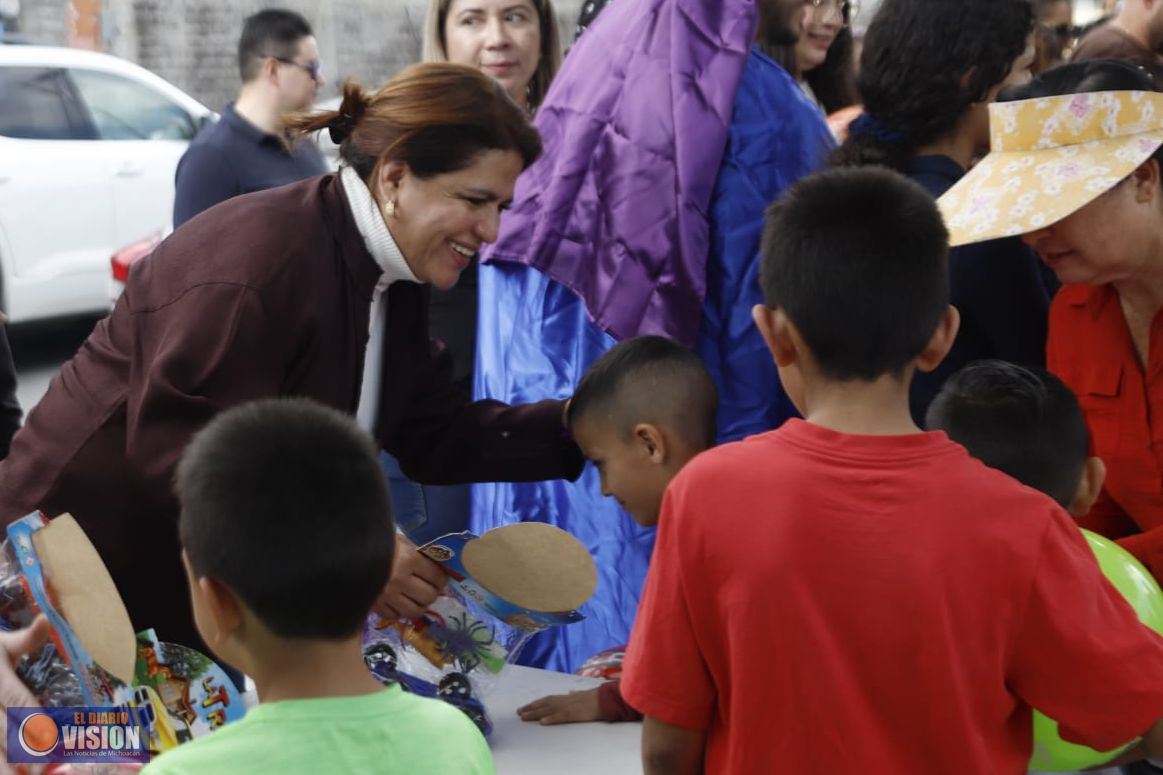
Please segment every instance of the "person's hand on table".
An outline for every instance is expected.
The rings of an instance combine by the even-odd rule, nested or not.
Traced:
[[[517,709],[518,715],[525,721],[536,721],[543,725],[552,725],[568,723],[597,721],[602,719],[597,687],[589,690],[571,692],[567,694],[543,697]]]
[[[420,617],[426,608],[432,604],[447,585],[449,577],[438,564],[417,552],[415,544],[402,535],[397,535],[395,559],[390,580],[374,606],[375,612],[386,619],[415,619]]]
[[[7,738],[7,708],[12,707],[36,707],[40,704],[15,672],[15,666],[23,656],[39,649],[45,644],[51,631],[48,620],[41,614],[27,627],[17,631],[0,633],[0,707],[0,770],[0,775],[7,775],[16,771],[7,764],[6,742]]]

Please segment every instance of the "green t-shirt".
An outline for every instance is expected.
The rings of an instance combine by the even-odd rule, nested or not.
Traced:
[[[422,773],[434,775],[491,775],[495,772],[490,750],[481,733],[461,711],[441,701],[414,696],[396,686],[365,696],[282,701],[253,707],[244,718],[209,735],[159,755],[142,771],[142,775],[230,775],[234,773],[361,773]]]

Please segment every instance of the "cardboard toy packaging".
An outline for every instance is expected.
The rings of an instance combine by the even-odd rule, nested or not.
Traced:
[[[23,658],[16,671],[40,702],[47,707],[82,706],[109,708],[135,708],[148,724],[151,753],[156,754],[214,730],[246,713],[244,705],[232,681],[209,657],[183,646],[158,642],[151,630],[135,635],[126,608],[106,567],[78,524],[67,514],[48,521],[38,512],[8,525],[8,539],[0,550],[0,629],[11,630],[26,626],[42,612],[51,624],[50,640],[40,652]]]
[[[514,662],[528,639],[541,629],[580,621],[585,617],[576,610],[593,595],[597,580],[595,565],[587,550],[576,538],[556,527],[542,523],[520,523],[494,529],[480,537],[468,532],[444,535],[417,550],[441,565],[451,578],[448,590],[416,621],[389,621],[372,614],[365,629],[364,656],[370,670],[384,683],[399,683],[405,690],[446,700],[466,713],[487,736],[492,728],[481,700],[496,683],[505,665]]]

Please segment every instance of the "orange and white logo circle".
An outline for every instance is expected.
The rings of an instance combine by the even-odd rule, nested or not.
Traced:
[[[60,738],[60,730],[55,720],[50,716],[44,713],[33,713],[26,717],[20,724],[18,738],[21,746],[28,755],[40,757],[46,756],[54,750]]]

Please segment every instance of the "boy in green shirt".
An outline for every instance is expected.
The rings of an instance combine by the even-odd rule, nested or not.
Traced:
[[[395,537],[387,490],[371,441],[346,416],[305,400],[264,400],[225,411],[192,440],[178,469],[176,483],[181,506],[180,533],[197,628],[215,656],[253,677],[261,702],[241,720],[160,756],[143,770],[144,775],[344,772],[488,774],[495,772],[487,742],[469,719],[450,705],[381,686],[367,670],[361,652],[361,625],[390,574]]]

